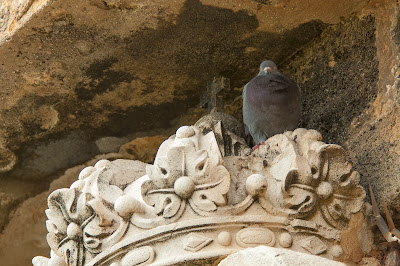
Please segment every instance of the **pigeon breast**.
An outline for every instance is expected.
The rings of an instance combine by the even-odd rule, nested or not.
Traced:
[[[259,75],[252,79],[245,87],[243,94],[243,118],[247,132],[252,136],[255,144],[257,144],[276,134],[282,133],[287,130],[293,130],[298,124],[301,114],[301,105],[300,90],[296,83],[284,75],[277,71],[264,75]]]

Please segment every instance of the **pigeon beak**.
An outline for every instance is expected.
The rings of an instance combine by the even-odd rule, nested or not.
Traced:
[[[262,70],[266,73],[270,73],[272,71],[271,67],[266,67]]]

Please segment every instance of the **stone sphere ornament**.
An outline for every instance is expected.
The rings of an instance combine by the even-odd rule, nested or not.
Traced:
[[[137,200],[131,196],[129,195],[124,195],[118,198],[117,198],[114,204],[114,208],[120,216],[124,218],[128,218],[134,213],[144,213],[144,208],[142,204]]]
[[[191,137],[195,135],[195,132],[193,128],[189,126],[181,126],[176,132],[176,137],[179,138],[187,138]]]
[[[232,241],[232,237],[230,233],[226,231],[223,231],[219,233],[217,239],[218,239],[218,243],[224,246],[226,246],[230,245]]]
[[[177,179],[174,184],[174,190],[177,195],[184,199],[186,199],[190,197],[193,193],[195,189],[195,184],[193,180],[189,177],[185,176],[182,176]]]
[[[318,187],[317,186],[316,192],[319,197],[319,198],[324,199],[328,199],[333,193],[333,187],[330,183],[326,182],[321,182]]]
[[[70,238],[74,240],[78,240],[82,238],[83,233],[81,227],[77,224],[72,222],[72,223],[69,224],[67,228],[67,236]]]
[[[293,239],[291,235],[289,233],[285,232],[283,233],[279,236],[279,243],[281,247],[288,248],[292,246]]]
[[[330,253],[331,253],[333,257],[337,257],[336,258],[341,256],[343,254],[343,250],[340,245],[335,245],[331,247]]]
[[[254,196],[260,196],[264,195],[267,190],[268,186],[268,183],[266,177],[260,174],[253,174],[248,177],[246,181],[246,190],[249,195]]]

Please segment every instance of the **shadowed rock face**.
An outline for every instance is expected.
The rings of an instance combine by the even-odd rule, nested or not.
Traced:
[[[170,122],[183,114],[187,108],[197,106],[209,78],[214,75],[222,75],[230,78],[232,87],[242,87],[254,73],[254,66],[259,64],[260,59],[272,58],[278,63],[299,50],[320,34],[327,24],[314,20],[282,32],[266,32],[258,30],[259,22],[253,11],[246,9],[237,11],[203,4],[197,0],[186,0],[175,14],[170,6],[155,7],[150,5],[137,9],[112,8],[100,9],[96,6],[78,1],[68,4],[56,3],[47,7],[14,36],[12,40],[0,47],[1,68],[0,77],[3,87],[1,97],[6,100],[0,104],[1,137],[4,154],[16,154],[17,163],[11,155],[1,159],[1,164],[14,169],[1,173],[0,191],[8,184],[19,184],[18,194],[11,192],[15,200],[27,197],[44,190],[57,172],[90,159],[100,152],[94,141],[105,136],[134,136],[139,132],[166,130],[171,126]],[[132,19],[139,11],[143,13],[147,7],[152,13],[145,18],[151,20],[152,25],[146,27],[146,21]],[[9,203],[1,207],[0,228],[7,219],[7,214],[14,204]],[[225,98],[228,102],[238,95],[226,92]],[[197,120],[198,116],[193,118],[191,124]],[[139,133],[143,135],[156,133]]]
[[[375,19],[371,16],[360,19],[352,18],[330,27],[311,45],[294,56],[286,69],[297,81],[302,90],[302,97],[304,104],[304,112],[301,127],[312,128],[321,131],[326,141],[342,145],[350,138],[349,131],[352,121],[361,114],[376,97],[377,93],[378,71],[378,65],[377,50],[375,44]]]

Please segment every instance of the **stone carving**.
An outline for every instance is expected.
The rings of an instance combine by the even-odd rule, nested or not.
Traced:
[[[184,249],[192,252],[195,252],[201,249],[209,244],[209,243],[213,240],[209,238],[198,234],[192,233],[190,233],[187,237],[186,242],[184,246]]]
[[[327,248],[325,244],[318,238],[314,236],[308,238],[300,240],[300,245],[306,250],[311,253],[311,254],[316,255],[323,253]]]
[[[286,249],[278,249],[266,246],[260,246],[253,248],[248,248],[235,253],[222,260],[218,265],[220,266],[243,265],[251,265],[266,266],[270,265],[279,266],[312,266],[316,265],[333,266],[345,266],[346,264],[339,262],[320,257],[293,251]],[[380,265],[378,264],[372,264],[375,265]]]
[[[291,235],[289,233],[285,232],[283,233],[279,236],[279,245],[284,248],[288,248],[292,245],[293,239]]]
[[[243,247],[254,247],[260,245],[274,246],[275,242],[275,237],[274,233],[270,230],[265,228],[246,228],[239,231],[236,236],[236,240],[239,245]]]
[[[346,160],[344,150],[338,145],[322,143],[320,134],[315,130],[298,129],[273,136],[251,154],[245,145],[236,146],[235,152],[222,152],[214,131],[204,131],[196,126],[183,126],[160,146],[153,165],[146,165],[146,174],[137,179],[111,162],[103,160],[81,172],[78,179],[70,188],[55,191],[48,197],[47,224],[48,233],[47,239],[52,251],[51,258],[37,257],[33,259],[34,265],[129,265],[146,264],[165,265],[200,259],[216,259],[247,247],[262,245],[290,249],[328,258],[339,257],[343,254],[340,244],[341,230],[346,228],[352,215],[363,210],[365,193],[359,183],[359,175]],[[234,136],[241,143],[246,143],[240,137]]]
[[[228,246],[230,245],[232,241],[232,237],[230,233],[226,231],[223,231],[219,233],[217,238],[219,243],[220,244],[224,246]]]
[[[155,254],[153,248],[149,246],[145,246],[136,249],[128,253],[122,258],[120,263],[116,262],[112,263],[111,266],[128,266],[139,265],[143,265],[151,263],[154,259]]]

